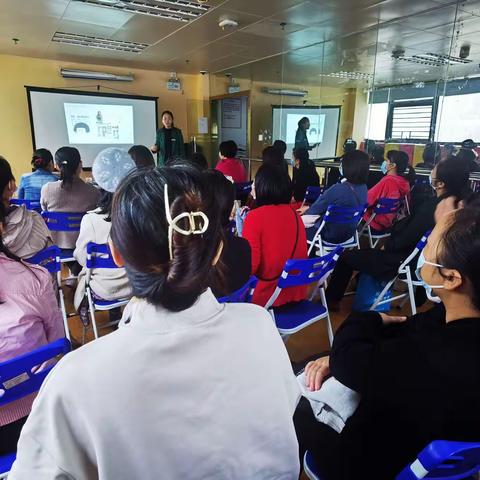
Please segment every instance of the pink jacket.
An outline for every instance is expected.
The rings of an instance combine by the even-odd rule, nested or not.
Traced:
[[[30,351],[65,336],[62,317],[57,302],[50,274],[41,267],[30,265],[28,267],[1,254],[0,256],[0,363]],[[0,426],[13,422],[29,414],[33,400],[34,394],[0,408]]]
[[[233,158],[226,158],[228,159],[223,159],[218,162],[215,169],[221,172],[226,176],[231,177],[235,183],[242,183],[247,182],[247,174],[245,169],[241,160]]]

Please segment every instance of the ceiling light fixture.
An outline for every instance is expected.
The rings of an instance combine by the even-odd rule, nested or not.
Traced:
[[[354,80],[358,80],[369,79],[373,77],[373,74],[369,73],[361,72],[355,72],[341,71],[339,72],[333,72],[325,74],[325,73],[320,74],[319,76],[338,78]]]
[[[415,55],[411,56],[406,56],[403,54],[400,55],[393,53],[392,56],[395,60],[405,61],[411,63],[425,65],[430,66],[441,67],[449,65],[462,65],[471,63],[473,61],[466,58],[457,57],[445,54],[439,54],[433,53],[427,52],[429,53]]]
[[[289,96],[302,97],[308,95],[308,91],[299,90],[285,89],[281,89],[264,87],[261,91],[264,93],[275,95]]]
[[[123,11],[131,13],[148,15],[171,20],[183,22],[188,22],[197,18],[208,12],[211,6],[191,0],[74,0],[74,1]]]
[[[56,32],[52,38],[53,42],[77,46],[84,47],[101,49],[124,52],[135,53],[141,53],[145,48],[149,46],[148,44],[139,43],[109,39],[98,37],[62,32]]]

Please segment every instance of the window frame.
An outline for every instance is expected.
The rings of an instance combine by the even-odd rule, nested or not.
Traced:
[[[435,123],[438,107],[438,97],[432,97],[432,98],[417,100],[394,100],[389,102],[389,108],[387,118],[385,137],[387,142],[394,143],[401,143],[424,144],[431,142],[434,135]],[[431,106],[432,108],[430,121],[429,134],[428,139],[420,138],[410,138],[406,139],[402,138],[396,138],[392,137],[393,120],[394,110],[397,107],[415,107],[417,106]]]

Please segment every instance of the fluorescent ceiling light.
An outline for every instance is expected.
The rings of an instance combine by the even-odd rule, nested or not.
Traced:
[[[131,13],[148,15],[181,22],[188,22],[195,19],[208,12],[211,6],[192,0],[74,0],[74,1],[123,11]]]
[[[326,74],[320,74],[320,76],[324,76],[329,77],[347,79],[369,79],[373,77],[373,74],[369,73],[361,72],[355,72],[342,71],[338,72],[334,72]]]
[[[145,48],[149,46],[148,44],[138,43],[125,41],[115,40],[99,37],[90,36],[64,32],[56,32],[52,38],[53,43],[54,42],[77,46],[84,47],[101,49],[125,52],[134,53],[141,53]]]
[[[134,81],[134,76],[130,74],[126,75],[119,75],[105,72],[101,72],[80,70],[73,69],[61,68],[60,73],[62,77],[67,78],[76,78],[96,80],[115,81]]]
[[[450,65],[461,65],[468,64],[472,62],[472,60],[464,58],[457,57],[445,54],[438,54],[429,52],[429,53],[414,55],[409,57],[402,55],[393,58],[397,60],[406,61],[406,62],[424,65],[440,67]]]
[[[274,95],[290,96],[303,97],[308,94],[308,91],[297,90],[287,89],[280,89],[264,87],[261,92]]]

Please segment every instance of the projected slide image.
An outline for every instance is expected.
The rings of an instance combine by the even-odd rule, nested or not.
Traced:
[[[307,132],[307,137],[310,145],[317,143],[321,143],[323,141],[325,124],[325,114],[309,114],[308,117],[310,121],[310,128]],[[286,144],[294,144],[296,132],[298,128],[298,122],[306,115],[287,113],[286,138]]]
[[[75,103],[64,103],[64,107],[69,143],[74,144],[134,144],[134,137],[133,106],[127,105],[110,105]]]

